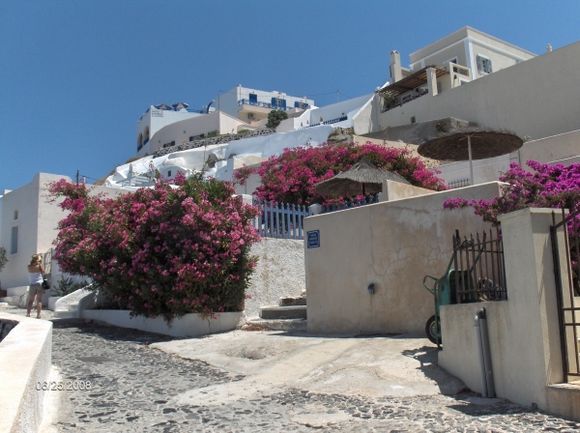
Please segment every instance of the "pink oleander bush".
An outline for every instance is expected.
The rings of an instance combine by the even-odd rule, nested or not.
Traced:
[[[69,214],[59,223],[59,232],[56,240],[55,257],[63,271],[91,277],[120,307],[148,317],[163,316],[168,320],[192,312],[210,315],[215,312],[243,310],[244,293],[256,261],[249,256],[249,248],[258,238],[251,222],[257,211],[234,196],[231,185],[215,180],[203,180],[198,177],[176,179],[177,187],[159,181],[153,189],[143,189],[114,198],[90,195],[86,187],[61,180],[51,185],[51,192],[55,198],[63,198],[59,206]]]
[[[248,176],[255,172],[261,176],[262,183],[255,193],[258,199],[262,200],[305,205],[328,202],[317,194],[314,187],[316,183],[330,178],[339,173],[348,169],[355,163],[365,158],[378,167],[398,173],[408,180],[411,184],[421,187],[437,190],[445,189],[445,183],[437,177],[435,171],[428,168],[419,156],[413,156],[409,150],[400,148],[391,148],[368,143],[360,146],[352,144],[326,144],[316,147],[302,147],[287,149],[279,156],[273,156],[254,169],[242,168],[235,173],[236,182],[244,183]]]

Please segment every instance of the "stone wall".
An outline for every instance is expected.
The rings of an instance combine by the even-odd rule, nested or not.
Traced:
[[[247,291],[248,298],[245,303],[245,313],[248,318],[258,316],[260,307],[268,305],[277,305],[280,297],[300,295],[305,288],[304,253],[304,242],[299,240],[265,238],[252,247],[251,254],[258,257],[258,262],[254,273],[251,278],[250,285]]]
[[[447,198],[460,197],[468,199],[496,198],[500,192],[500,183],[494,182],[485,184],[392,201],[378,203],[305,218],[305,232],[311,231],[318,243],[305,250],[305,262],[308,299],[307,308],[309,332],[357,334],[414,332],[424,334],[425,321],[434,313],[433,297],[423,286],[423,277],[428,274],[439,276],[445,271],[452,253],[451,236],[457,228],[463,234],[480,231],[487,226],[470,208],[443,210],[443,203]]]

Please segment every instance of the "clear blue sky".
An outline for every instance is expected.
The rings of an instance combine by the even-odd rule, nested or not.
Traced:
[[[196,108],[206,104],[221,90],[227,90],[239,83],[251,87],[313,97],[319,106],[336,101],[338,90],[342,99],[368,93],[388,79],[388,52],[398,48],[406,65],[409,53],[465,25],[469,25],[537,53],[543,53],[549,41],[555,49],[580,39],[580,0],[526,0],[465,2],[449,1],[426,2],[311,0],[276,1],[267,0],[1,0],[0,8],[0,189],[13,189],[25,184],[39,171],[75,176],[76,170],[91,178],[100,178],[135,154],[136,120],[150,104],[184,101]]]

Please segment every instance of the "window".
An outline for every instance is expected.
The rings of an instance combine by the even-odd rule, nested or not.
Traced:
[[[286,108],[286,100],[282,98],[271,97],[271,104],[272,108],[277,109],[285,110]]]
[[[251,93],[249,95],[249,103],[252,104],[257,104],[257,94]]]
[[[477,68],[479,73],[488,74],[492,72],[492,63],[490,59],[479,55],[476,56]]]
[[[18,215],[18,210],[15,210],[14,213],[13,219],[16,220],[18,219],[19,213]]]
[[[10,253],[15,255],[18,251],[18,227],[16,226],[12,227],[11,234],[11,244]]]
[[[172,173],[171,169],[170,171],[169,169],[167,172],[167,177],[171,177]]]

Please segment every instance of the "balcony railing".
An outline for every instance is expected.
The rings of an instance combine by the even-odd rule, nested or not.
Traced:
[[[284,106],[263,102],[255,101],[251,101],[247,99],[241,99],[238,101],[238,105],[248,105],[265,108],[279,110],[288,111],[294,108],[292,107]]]

